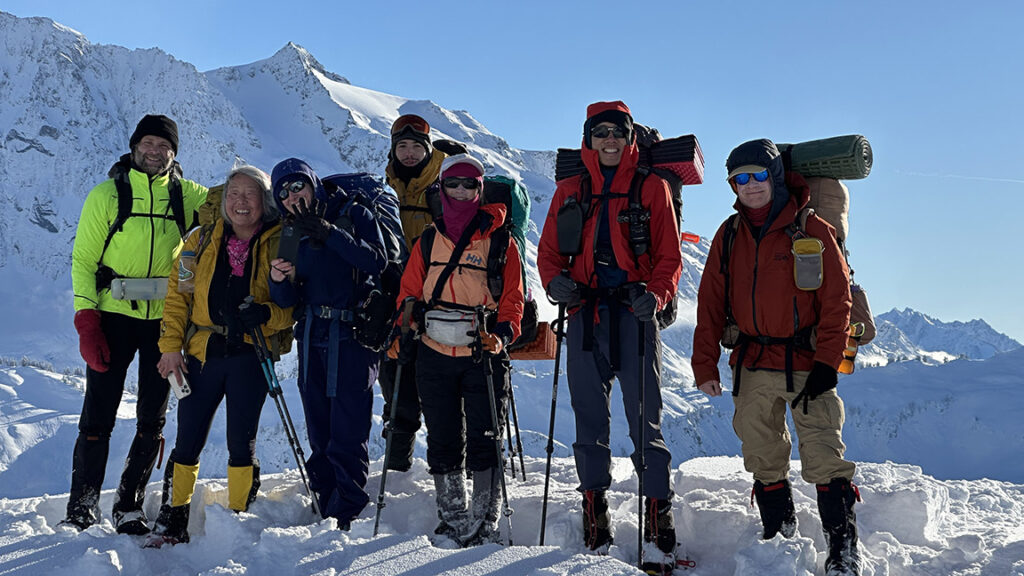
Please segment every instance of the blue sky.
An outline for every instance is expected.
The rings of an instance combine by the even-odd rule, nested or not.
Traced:
[[[793,142],[860,132],[872,142],[876,161],[870,178],[851,182],[851,227],[848,244],[857,279],[868,291],[875,313],[908,306],[945,321],[983,318],[996,329],[1024,342],[1024,308],[1016,298],[1024,278],[1018,224],[1024,207],[1024,129],[1024,52],[1019,41],[1024,4],[1016,2],[957,3],[864,1],[856,3],[803,0],[785,2],[667,1],[641,2],[449,2],[176,2],[146,3],[7,0],[2,9],[18,16],[46,16],[81,32],[92,42],[142,48],[157,46],[203,71],[268,58],[290,40],[306,48],[328,69],[364,87],[467,111],[517,149],[578,146],[586,104],[597,100],[622,99],[632,108],[636,121],[658,127],[665,136],[696,133],[707,161],[705,185],[684,189],[684,228],[708,236],[731,211],[732,196],[725,182],[724,160],[733,147],[754,137]]]

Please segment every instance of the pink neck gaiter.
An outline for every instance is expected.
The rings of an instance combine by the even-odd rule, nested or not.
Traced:
[[[250,250],[250,240],[243,240],[232,234],[227,241],[227,247],[228,258],[231,269],[232,276],[240,277],[244,275],[245,265],[248,259]]]
[[[442,190],[442,216],[444,223],[446,236],[453,242],[457,242],[472,219],[479,209],[480,194],[479,193],[471,200],[460,201],[452,198]]]

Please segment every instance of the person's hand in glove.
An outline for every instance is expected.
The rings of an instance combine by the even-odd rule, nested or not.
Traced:
[[[835,388],[838,380],[836,369],[828,365],[821,362],[815,362],[815,363],[807,378],[803,389],[797,397],[791,402],[791,407],[795,410],[802,399],[805,403],[804,409],[806,414],[806,401],[813,400],[823,393]]]
[[[109,347],[101,326],[101,313],[94,309],[83,309],[76,313],[74,319],[74,325],[79,335],[80,353],[89,368],[96,372],[104,373],[109,369],[110,355]]]
[[[632,298],[631,307],[636,318],[642,322],[653,321],[657,311],[658,303],[656,297],[648,291],[644,290]]]
[[[579,288],[575,281],[565,274],[560,274],[551,280],[547,287],[547,292],[550,298],[557,303],[571,305],[579,304],[581,296]]]
[[[271,310],[269,306],[265,304],[260,304],[253,302],[245,302],[238,307],[238,321],[242,328],[247,332],[258,329],[270,319],[271,315]]]
[[[495,355],[500,354],[510,342],[512,338],[512,330],[508,322],[502,322],[497,325],[491,333],[481,330],[481,343],[484,351],[490,354]]]
[[[332,225],[318,215],[317,204],[315,200],[312,206],[306,206],[305,201],[301,201],[294,206],[294,218],[293,225],[296,231],[301,235],[307,236],[322,243],[326,242],[332,229]]]
[[[388,357],[393,360],[397,360],[401,364],[407,364],[415,360],[416,348],[416,344],[415,340],[416,332],[414,329],[410,329],[403,333],[396,329],[397,333],[394,337],[390,346],[386,353]]]

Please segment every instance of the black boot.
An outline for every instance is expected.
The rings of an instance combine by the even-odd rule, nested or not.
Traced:
[[[117,532],[123,534],[146,534],[149,530],[143,508],[146,486],[149,480],[164,439],[160,431],[146,431],[139,429],[130,448],[115,498],[112,514]]]
[[[583,495],[583,526],[584,542],[589,549],[595,551],[606,550],[612,544],[613,540],[610,530],[610,517],[608,511],[608,505],[605,492],[596,490],[586,490]]]
[[[96,523],[100,517],[99,500],[109,448],[109,437],[90,436],[81,432],[76,441],[73,456],[72,481],[65,519],[61,523],[83,530]]]
[[[859,491],[850,481],[842,478],[835,478],[829,484],[817,485],[817,494],[818,506],[825,538],[828,548],[828,557],[825,563],[826,576],[860,576],[860,562],[857,544],[858,540],[854,504],[859,498]]]
[[[644,531],[644,541],[649,542],[654,542],[661,551],[666,554],[672,554],[676,547],[676,534],[674,526],[674,516],[672,510],[671,498],[665,499],[645,498]]]
[[[174,462],[173,455],[168,459],[163,480],[160,510],[152,531],[145,545],[149,547],[159,547],[165,544],[187,543],[190,539],[188,529],[191,496],[194,491],[195,478],[198,472],[198,465],[186,466]],[[180,503],[176,506],[174,499],[176,484]],[[186,494],[189,501],[184,502]]]
[[[764,484],[759,480],[755,480],[753,491],[753,496],[756,500],[763,526],[763,540],[771,539],[777,534],[781,532],[784,537],[789,538],[794,536],[797,526],[794,503],[792,497],[791,487],[787,479],[770,484]]]

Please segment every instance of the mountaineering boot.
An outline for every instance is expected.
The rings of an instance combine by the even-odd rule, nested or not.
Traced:
[[[249,506],[256,499],[260,485],[259,470],[259,461],[254,459],[253,464],[245,466],[228,466],[228,490],[229,508],[234,511],[241,512],[247,511]]]
[[[475,472],[473,476],[472,516],[467,546],[472,546],[489,543],[496,543],[500,541],[499,518],[499,509],[501,502],[500,471],[495,466],[486,470]]]
[[[642,570],[649,574],[671,574],[676,566],[675,550],[677,545],[671,496],[667,499],[645,498],[644,515],[644,558],[642,563]]]
[[[858,540],[854,504],[859,498],[857,487],[848,480],[841,478],[835,478],[828,484],[817,484],[817,494],[818,506],[825,538],[828,548],[828,557],[825,562],[826,576],[860,576],[860,560],[857,545]]]
[[[174,544],[189,542],[188,524],[191,499],[193,494],[198,473],[199,465],[184,465],[173,461],[173,452],[168,461],[164,477],[160,511],[145,547],[160,547],[164,544]]]
[[[796,533],[797,523],[791,489],[788,479],[765,485],[759,480],[755,480],[752,495],[756,500],[763,526],[763,539],[768,540],[780,533],[787,538],[793,537]]]
[[[464,546],[469,535],[470,521],[467,502],[465,475],[461,469],[443,474],[433,474],[436,494],[436,501],[438,509],[439,524],[435,530],[435,534],[448,537],[460,546]]]
[[[406,472],[411,468],[415,442],[415,434],[408,433],[396,430],[392,432],[392,439],[390,451],[386,463],[387,469],[400,472]]]
[[[163,443],[163,437],[160,431],[149,431],[138,429],[128,454],[113,505],[112,514],[116,530],[120,534],[147,534],[149,530],[143,508],[146,487]]]
[[[83,530],[96,523],[100,517],[99,501],[109,449],[109,436],[92,436],[80,432],[76,441],[73,456],[72,480],[65,518],[60,524],[71,526],[79,530]]]
[[[613,541],[610,529],[610,517],[608,511],[608,505],[605,492],[597,490],[585,490],[583,496],[583,527],[584,543],[590,550],[600,553],[606,553]]]

